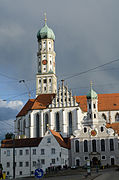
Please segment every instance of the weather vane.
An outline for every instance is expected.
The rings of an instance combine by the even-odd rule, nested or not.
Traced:
[[[46,17],[46,13],[44,13],[45,17],[45,26],[46,24],[47,18]]]

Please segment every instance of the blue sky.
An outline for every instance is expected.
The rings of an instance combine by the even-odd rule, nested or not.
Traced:
[[[42,0],[0,0],[0,105],[0,119],[1,123],[0,130],[1,136],[8,131],[13,131],[13,121],[16,115],[23,105],[28,99],[28,91],[31,91],[31,98],[35,98],[35,77],[37,70],[36,64],[37,62],[37,40],[36,36],[38,31],[44,24],[44,12],[47,12],[47,23],[49,27],[53,29],[56,37],[55,45],[56,57],[56,71],[58,78],[58,85],[60,80],[72,75],[119,58],[119,13],[118,9],[119,5],[119,0],[73,0],[75,1],[69,0]],[[88,93],[91,79],[92,79],[94,88],[98,93],[118,93],[119,86],[118,79],[119,74],[118,70],[119,62],[117,62],[71,79],[65,81],[72,90],[74,95],[82,95]],[[24,78],[25,83],[20,83],[18,82]],[[5,126],[5,122],[7,122],[6,128]]]

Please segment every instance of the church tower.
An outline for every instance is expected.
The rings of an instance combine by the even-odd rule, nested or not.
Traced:
[[[93,90],[92,86],[92,82],[91,81],[90,90],[90,91],[87,96],[87,120],[88,124],[97,124],[99,120],[98,111],[98,97],[97,93]]]
[[[38,71],[36,75],[36,96],[40,95],[41,94],[49,94],[56,93],[57,91],[57,78],[55,72],[55,58],[56,54],[54,50],[54,46],[55,36],[53,31],[47,25],[46,20],[46,14],[45,17],[45,23],[44,27],[40,30],[38,31],[37,35],[38,45],[37,62]]]

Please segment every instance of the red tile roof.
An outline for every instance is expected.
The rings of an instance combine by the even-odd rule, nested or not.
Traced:
[[[108,111],[119,110],[119,93],[115,93],[111,94],[98,94],[98,111]],[[87,112],[87,100],[86,95],[82,96],[76,96],[76,102],[79,103],[80,107],[81,107],[82,111]]]
[[[47,108],[48,105],[51,104],[51,103],[55,96],[55,94],[42,94],[36,97],[38,98],[35,99],[29,99],[28,101],[17,115],[16,117],[18,117],[26,115],[29,110],[39,109],[43,109]]]
[[[107,129],[108,128],[112,128],[115,132],[116,133],[119,135],[119,123],[113,123],[111,124],[106,124]]]
[[[13,148],[13,147],[17,148],[24,147],[37,147],[41,141],[43,139],[41,138],[26,138],[24,139],[14,139],[16,140],[10,139],[2,140],[1,144],[1,148]]]
[[[50,129],[51,133],[53,134],[60,146],[65,148],[70,149],[70,139],[66,141],[68,142],[66,143],[63,138],[60,134],[61,133],[59,133],[55,131]]]

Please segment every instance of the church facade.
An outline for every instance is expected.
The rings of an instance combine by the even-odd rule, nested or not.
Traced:
[[[69,87],[64,85],[64,81],[62,79],[62,85],[57,89],[57,78],[55,70],[55,55],[56,55],[54,46],[55,36],[53,31],[47,26],[45,17],[45,23],[44,27],[39,30],[37,34],[38,45],[37,60],[36,88],[36,99],[29,99],[28,101],[22,109],[18,114],[15,121],[15,128],[16,136],[24,136],[28,138],[43,137],[47,131],[47,127],[51,128],[51,129],[61,133],[63,137],[70,137],[74,131],[81,128],[81,125],[84,120],[86,116],[88,107],[87,100],[86,96],[73,96],[71,90],[67,89]],[[115,94],[98,94],[98,103],[97,108],[100,115],[106,122],[111,124],[119,121],[119,93]]]

